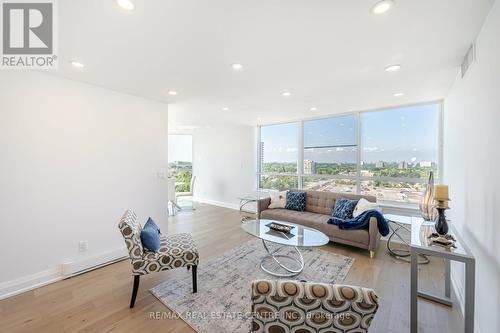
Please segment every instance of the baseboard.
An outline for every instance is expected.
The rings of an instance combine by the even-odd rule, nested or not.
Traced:
[[[46,285],[55,282],[62,280],[63,278],[60,267],[50,269],[26,276],[12,280],[0,283],[0,300],[26,292]]]
[[[20,294],[70,277],[78,275],[83,273],[127,258],[128,256],[124,248],[120,248],[104,252],[98,255],[79,260],[64,263],[57,267],[29,275],[12,280],[0,283],[0,300]]]
[[[230,203],[224,202],[208,199],[195,197],[194,200],[194,201],[207,204],[213,205],[226,208],[237,210],[239,210],[239,205],[237,204]]]
[[[124,259],[128,257],[127,251],[121,247],[116,249],[109,251],[104,252],[98,255],[70,262],[63,263],[61,266],[61,272],[63,277],[66,278],[76,275],[98,268]]]

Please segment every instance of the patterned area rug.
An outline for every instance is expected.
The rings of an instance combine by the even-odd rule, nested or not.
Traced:
[[[250,316],[251,306],[251,280],[264,278],[273,279],[274,277],[264,272],[260,267],[260,260],[266,253],[260,240],[254,239],[240,245],[219,256],[206,261],[201,260],[198,269],[198,293],[192,294],[192,287],[191,274],[177,275],[150,290],[160,301],[179,316],[189,325],[199,333],[232,333],[249,332],[251,320]],[[293,279],[321,282],[342,283],[355,259],[318,249],[304,249],[302,253],[304,258],[304,271]],[[266,268],[280,268],[272,266],[272,259],[265,263]]]

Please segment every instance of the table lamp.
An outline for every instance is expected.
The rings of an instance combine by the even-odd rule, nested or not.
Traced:
[[[449,208],[448,202],[450,201],[449,196],[449,192],[448,185],[435,185],[435,192],[434,199],[436,203],[435,207],[438,211],[438,216],[435,223],[435,227],[436,231],[439,235],[443,235],[443,236],[447,234],[449,229],[447,223],[445,214],[445,210]]]

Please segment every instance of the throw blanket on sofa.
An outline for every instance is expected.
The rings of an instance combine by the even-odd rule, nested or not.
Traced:
[[[369,223],[371,217],[376,217],[377,221],[378,230],[382,236],[386,236],[389,232],[389,228],[388,223],[382,214],[377,210],[369,210],[364,212],[358,216],[351,219],[346,220],[338,218],[332,216],[329,220],[328,223],[336,225],[341,229],[347,229],[345,230],[354,229],[368,229]]]

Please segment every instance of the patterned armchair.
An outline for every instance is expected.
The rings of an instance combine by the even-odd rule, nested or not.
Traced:
[[[130,308],[134,307],[136,297],[139,285],[141,275],[182,267],[192,268],[193,292],[197,293],[197,267],[199,260],[198,251],[190,234],[184,233],[162,236],[160,240],[160,248],[158,252],[151,252],[143,248],[140,236],[142,228],[140,224],[137,220],[137,216],[132,210],[127,210],[122,217],[118,226],[123,236],[130,256],[132,267],[132,273],[134,280]]]
[[[264,280],[257,280],[252,282],[252,310],[253,318],[251,332],[266,333],[342,333],[347,332],[358,333],[367,332],[373,318],[378,308],[378,297],[372,289],[343,285],[281,280],[276,281]]]

